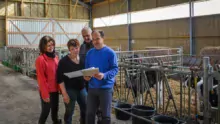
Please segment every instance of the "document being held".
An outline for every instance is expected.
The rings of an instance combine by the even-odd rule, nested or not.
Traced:
[[[93,76],[95,74],[99,73],[99,68],[96,68],[92,67],[90,68],[81,70],[67,73],[64,73],[64,75],[70,78],[73,78],[83,76]]]

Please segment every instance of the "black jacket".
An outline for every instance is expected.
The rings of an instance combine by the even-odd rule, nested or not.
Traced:
[[[84,65],[85,65],[85,61],[86,55],[89,50],[94,47],[92,43],[92,41],[89,43],[87,43],[84,41],[80,48],[80,52],[79,53],[80,59],[83,64]]]
[[[79,64],[74,63],[68,56],[67,54],[66,56],[62,58],[59,62],[57,72],[57,83],[59,84],[63,82],[64,82],[65,86],[67,90],[70,89],[80,90],[84,88],[85,86],[84,81],[82,76],[80,77],[73,78],[69,78],[63,74],[65,73],[81,70],[83,69],[83,65],[81,61],[80,62]]]

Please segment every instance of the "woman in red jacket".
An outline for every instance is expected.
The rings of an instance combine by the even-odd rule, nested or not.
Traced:
[[[50,112],[51,109],[51,117],[53,121],[53,124],[61,124],[61,120],[58,119],[58,106],[59,100],[58,85],[56,79],[56,72],[58,64],[58,59],[55,55],[55,42],[53,38],[49,36],[45,36],[41,38],[39,45],[40,53],[41,53],[36,60],[36,64],[35,62],[36,67],[37,77],[40,95],[42,109],[38,124],[45,124],[45,123]]]

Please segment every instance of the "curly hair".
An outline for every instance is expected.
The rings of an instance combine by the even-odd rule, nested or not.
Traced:
[[[67,44],[68,50],[71,46],[75,47],[79,47],[80,45],[79,41],[76,39],[70,39]]]
[[[46,52],[45,50],[47,43],[52,41],[54,44],[55,47],[55,40],[50,36],[44,36],[40,39],[39,48],[41,54],[42,52],[42,54]]]

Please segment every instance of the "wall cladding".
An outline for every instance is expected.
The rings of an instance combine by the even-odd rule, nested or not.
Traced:
[[[8,34],[8,41],[7,46],[26,47],[37,47],[41,38],[46,35],[52,36],[55,40],[58,47],[65,46],[69,39],[76,38],[81,42],[83,42],[83,40],[81,34],[81,29],[86,26],[88,26],[88,21],[79,21],[75,20],[68,21],[45,19],[36,19],[32,20],[28,19],[11,19],[11,18],[7,20],[7,22],[9,27]]]
[[[67,18],[76,19],[89,19],[89,13],[88,9],[87,9],[82,6],[78,5],[75,8],[75,3],[72,3],[71,0],[24,0],[24,6],[23,4],[24,9],[23,12],[25,13],[22,13],[22,4],[21,0],[13,0],[8,2],[8,16],[14,16],[33,17],[41,17],[39,18],[45,17],[52,18],[56,18],[69,19]],[[5,15],[5,2],[1,1],[0,4],[0,15]]]
[[[189,53],[190,42],[189,41],[189,19],[185,18],[186,19],[180,19],[163,21],[151,22],[144,23],[132,24],[132,36],[135,43],[133,44],[133,48],[136,49],[144,49],[145,47],[154,46],[177,47],[183,46],[184,47],[184,51],[185,53]],[[198,54],[201,49],[207,46],[220,46],[220,15],[211,15],[213,16],[208,16],[198,17],[194,18],[195,30],[195,35],[194,39],[196,43],[196,53]],[[120,26],[114,26],[110,27],[98,28],[99,29],[104,30],[106,34],[106,44],[113,45],[117,45],[122,46],[123,50],[127,50],[128,46],[127,47],[128,42],[127,25],[122,25]],[[124,42],[119,42],[119,41],[123,41]]]
[[[111,2],[113,3],[108,4],[108,2],[106,2],[102,4],[98,4],[93,7],[93,18],[102,17],[112,15],[124,13],[128,12],[127,11],[127,4],[126,0],[118,0],[115,2]],[[190,1],[188,0],[131,0],[131,11],[138,11],[142,10],[155,8],[158,7],[162,7],[172,5],[188,2]]]

